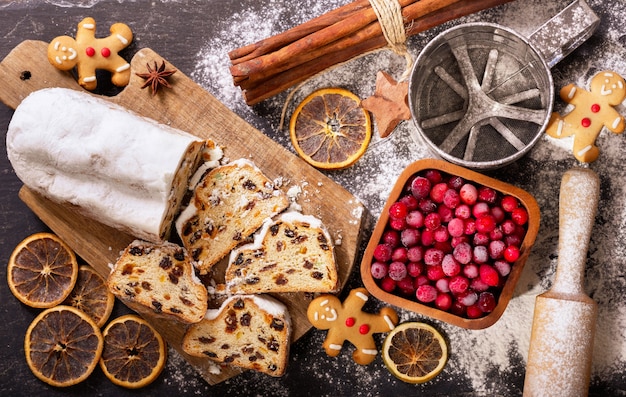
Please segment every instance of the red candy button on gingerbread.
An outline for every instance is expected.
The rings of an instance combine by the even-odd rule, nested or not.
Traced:
[[[562,138],[574,136],[573,149],[573,154],[579,161],[587,163],[595,161],[599,154],[599,150],[595,144],[596,139],[604,126],[613,133],[620,134],[625,130],[624,118],[612,107],[620,104],[626,97],[626,87],[624,79],[616,73],[611,71],[602,71],[592,78],[589,92],[570,84],[562,88],[560,92],[561,99],[574,107],[572,111],[561,117],[557,112],[553,113],[546,131],[549,136],[556,138]]]
[[[356,347],[352,357],[357,364],[365,365],[371,363],[378,353],[373,334],[387,332],[393,329],[398,322],[398,315],[393,309],[388,307],[382,308],[378,314],[365,313],[361,309],[370,297],[365,288],[358,288],[351,291],[343,304],[337,297],[327,294],[320,296],[312,301],[308,307],[307,316],[312,325],[321,330],[328,330],[327,336],[323,344],[324,349],[329,356],[334,357],[339,354],[343,346],[344,341],[348,341]]]
[[[67,71],[77,66],[78,83],[88,90],[93,90],[97,87],[96,70],[101,69],[111,72],[111,80],[114,85],[122,87],[128,85],[130,78],[130,64],[117,53],[127,47],[132,40],[133,36],[130,28],[122,23],[116,23],[111,26],[110,31],[111,35],[105,38],[95,39],[96,24],[94,19],[89,17],[84,19],[79,23],[75,39],[68,36],[59,36],[52,40],[48,47],[47,55],[50,63],[59,70]]]

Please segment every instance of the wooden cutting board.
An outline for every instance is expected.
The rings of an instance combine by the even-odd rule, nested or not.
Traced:
[[[272,140],[240,118],[205,90],[179,71],[169,78],[173,89],[163,89],[154,97],[149,89],[141,89],[144,80],[134,74],[146,72],[146,64],[154,65],[155,60],[159,65],[164,59],[150,49],[141,49],[131,60],[132,76],[129,85],[118,95],[106,98],[139,114],[204,138],[209,138],[224,148],[225,156],[230,159],[249,158],[271,179],[281,178],[285,181],[283,190],[298,185],[302,191],[297,199],[303,213],[317,216],[325,223],[333,239],[342,241],[335,247],[342,286],[353,269],[364,207],[357,199],[342,187]],[[109,264],[115,262],[120,252],[132,241],[133,237],[81,216],[70,206],[53,203],[26,187],[22,187],[19,196],[32,210],[84,260],[105,277],[110,273]],[[23,41],[0,64],[0,100],[14,110],[30,92],[48,87],[63,87],[82,90],[70,73],[60,71],[51,66],[46,57],[47,43],[39,41]],[[175,321],[162,319],[136,305],[127,305],[147,319],[164,337],[201,375],[209,384],[216,384],[242,371],[225,366],[218,375],[210,372],[215,366],[207,359],[186,355],[180,347],[186,326]],[[279,294],[275,296],[288,306],[293,322],[293,342],[311,328],[305,314],[310,298],[303,294]],[[165,60],[168,68],[176,68]]]

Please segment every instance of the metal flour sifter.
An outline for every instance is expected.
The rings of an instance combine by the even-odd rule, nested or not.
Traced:
[[[571,4],[540,27],[528,39],[510,29],[493,23],[470,23],[460,25],[443,32],[426,45],[418,57],[412,70],[409,85],[409,104],[416,131],[412,132],[418,142],[424,142],[439,156],[455,164],[476,169],[491,169],[501,167],[525,155],[539,140],[549,121],[554,99],[554,88],[550,68],[589,38],[599,23],[599,18],[583,0],[578,0]]]

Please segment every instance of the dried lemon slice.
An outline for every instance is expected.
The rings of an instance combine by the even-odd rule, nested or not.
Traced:
[[[143,319],[136,315],[130,314],[113,319],[103,331],[105,345],[100,362],[100,366],[104,373],[114,384],[124,387],[134,389],[143,387],[153,382],[161,373],[165,365],[167,357],[167,346],[160,334]]]
[[[7,271],[7,279],[10,290],[24,304],[37,308],[49,308],[62,303],[71,292],[76,282],[78,273],[78,265],[74,252],[57,236],[50,233],[36,233],[23,240],[14,250],[9,260]]]
[[[447,361],[447,345],[441,334],[432,326],[418,322],[406,322],[396,327],[387,335],[383,344],[383,360],[387,367],[394,376],[408,383],[423,383],[432,379],[441,372]]]
[[[99,328],[87,314],[71,306],[60,305],[45,310],[36,317],[27,330],[25,338],[24,347],[27,362],[29,367],[36,377],[53,386],[64,387],[74,385],[86,379],[92,372],[97,364],[103,349],[103,338]]]
[[[105,279],[94,269],[90,266],[86,265],[81,265],[78,271],[78,278],[76,284],[64,303],[75,307],[89,315],[96,323],[100,328],[104,325],[108,319],[114,306],[115,298],[113,294],[108,290]]]
[[[306,161],[315,167],[323,169],[343,169],[353,164],[363,155],[371,139],[371,121],[368,112],[360,106],[360,99],[354,94],[347,90],[340,88],[326,88],[314,92],[302,101],[293,113],[290,122],[290,135],[292,143],[297,153]]]

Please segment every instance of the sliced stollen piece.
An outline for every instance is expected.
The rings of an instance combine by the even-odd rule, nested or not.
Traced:
[[[176,221],[176,229],[185,247],[190,254],[200,274],[207,274],[215,264],[260,227],[266,218],[271,217],[285,210],[289,205],[289,199],[283,191],[275,187],[273,182],[250,160],[240,159],[213,169],[206,174],[196,187],[190,203],[183,211]]]
[[[175,319],[185,323],[196,323],[203,319],[208,307],[208,294],[206,288],[199,279],[195,276],[194,269],[184,248],[169,242],[155,244],[135,239],[124,251],[114,266],[107,280],[108,289],[115,295],[123,300],[138,303],[150,309],[156,314]]]
[[[292,328],[290,316],[287,309],[281,302],[267,295],[241,295],[229,297],[218,309],[209,309],[201,322],[191,325],[183,338],[182,347],[185,352],[194,356],[207,357],[215,361],[261,372],[275,377],[282,376],[285,372],[288,362]]]
[[[339,283],[333,245],[331,237],[320,219],[294,211],[288,211],[278,216],[276,220],[268,219],[256,234],[252,243],[240,246],[231,252],[225,276],[226,290],[231,293],[296,292],[335,292],[339,287]]]
[[[207,142],[186,132],[172,128],[136,114],[122,107],[88,93],[62,88],[50,88],[34,92],[24,99],[16,109],[8,128],[6,140],[8,157],[17,175],[26,186],[57,202],[73,204],[84,215],[144,240],[159,242],[168,238],[173,220],[187,191],[189,179],[203,159],[203,151]]]

